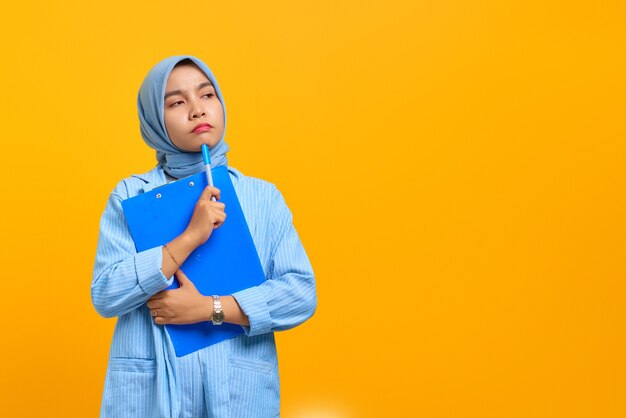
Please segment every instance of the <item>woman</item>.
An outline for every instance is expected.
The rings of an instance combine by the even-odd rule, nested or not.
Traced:
[[[112,192],[102,216],[91,291],[94,307],[104,317],[118,317],[111,347],[101,410],[101,417],[273,417],[279,415],[279,382],[274,332],[295,327],[312,316],[317,304],[314,275],[310,263],[292,223],[292,216],[280,192],[270,183],[244,175],[232,167],[228,169],[265,273],[266,281],[260,285],[228,295],[219,295],[225,321],[242,326],[244,334],[177,358],[164,325],[210,321],[219,305],[213,297],[200,294],[179,267],[195,248],[210,239],[211,232],[225,221],[228,210],[219,200],[211,202],[211,196],[219,197],[219,189],[207,187],[197,204],[186,231],[165,245],[136,253],[121,207],[122,201],[175,180],[204,170],[200,145],[209,144],[212,167],[227,165],[228,145],[224,142],[226,113],[220,88],[211,71],[203,62],[193,56],[174,56],[161,61],[148,73],[139,91],[138,103],[141,133],[145,142],[156,151],[158,165],[149,172],[122,179]],[[165,291],[176,275],[181,285],[179,289]]]

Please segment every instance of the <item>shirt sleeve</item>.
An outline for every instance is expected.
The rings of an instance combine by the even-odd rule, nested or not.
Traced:
[[[314,275],[312,267],[292,222],[292,214],[287,206],[281,193],[275,189],[273,194],[271,215],[272,239],[272,246],[269,278],[260,285],[237,292],[232,295],[237,301],[243,311],[248,317],[251,326],[242,326],[247,336],[252,336],[274,331],[280,331],[292,328],[304,322],[314,314],[317,304],[316,288]]]
[[[137,253],[123,214],[121,203],[123,199],[118,190],[126,188],[118,186],[109,198],[101,219],[98,243],[91,287],[92,302],[97,312],[105,318],[123,315],[145,304],[150,297],[169,286],[173,282],[173,278],[166,278],[161,271],[162,263],[162,245]]]

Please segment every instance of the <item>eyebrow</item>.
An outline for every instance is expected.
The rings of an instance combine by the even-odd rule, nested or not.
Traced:
[[[164,100],[171,96],[176,95],[182,95],[183,91],[181,90],[175,90],[173,91],[167,92],[164,96]],[[196,90],[199,90],[205,87],[212,86],[214,85],[209,81],[201,83],[197,86]]]

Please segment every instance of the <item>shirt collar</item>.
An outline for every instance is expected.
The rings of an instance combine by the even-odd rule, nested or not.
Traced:
[[[142,185],[141,185],[143,192],[147,192],[157,187],[167,184],[167,180],[164,173],[163,167],[159,164],[153,169],[145,173],[141,174],[134,174],[130,176],[142,180]]]

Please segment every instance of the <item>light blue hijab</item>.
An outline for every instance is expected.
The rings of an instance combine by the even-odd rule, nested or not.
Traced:
[[[146,76],[140,88],[138,96],[138,110],[141,135],[148,146],[156,150],[156,157],[158,162],[168,174],[176,178],[182,178],[205,170],[201,152],[189,152],[181,149],[172,143],[167,133],[164,120],[164,98],[166,85],[169,75],[176,64],[185,59],[189,59],[201,69],[213,84],[216,94],[222,105],[224,112],[224,134],[218,143],[210,149],[211,167],[226,165],[228,161],[226,155],[230,147],[225,143],[224,139],[226,128],[226,110],[223,98],[218,84],[212,72],[207,65],[194,56],[173,56],[163,60],[155,65]]]

